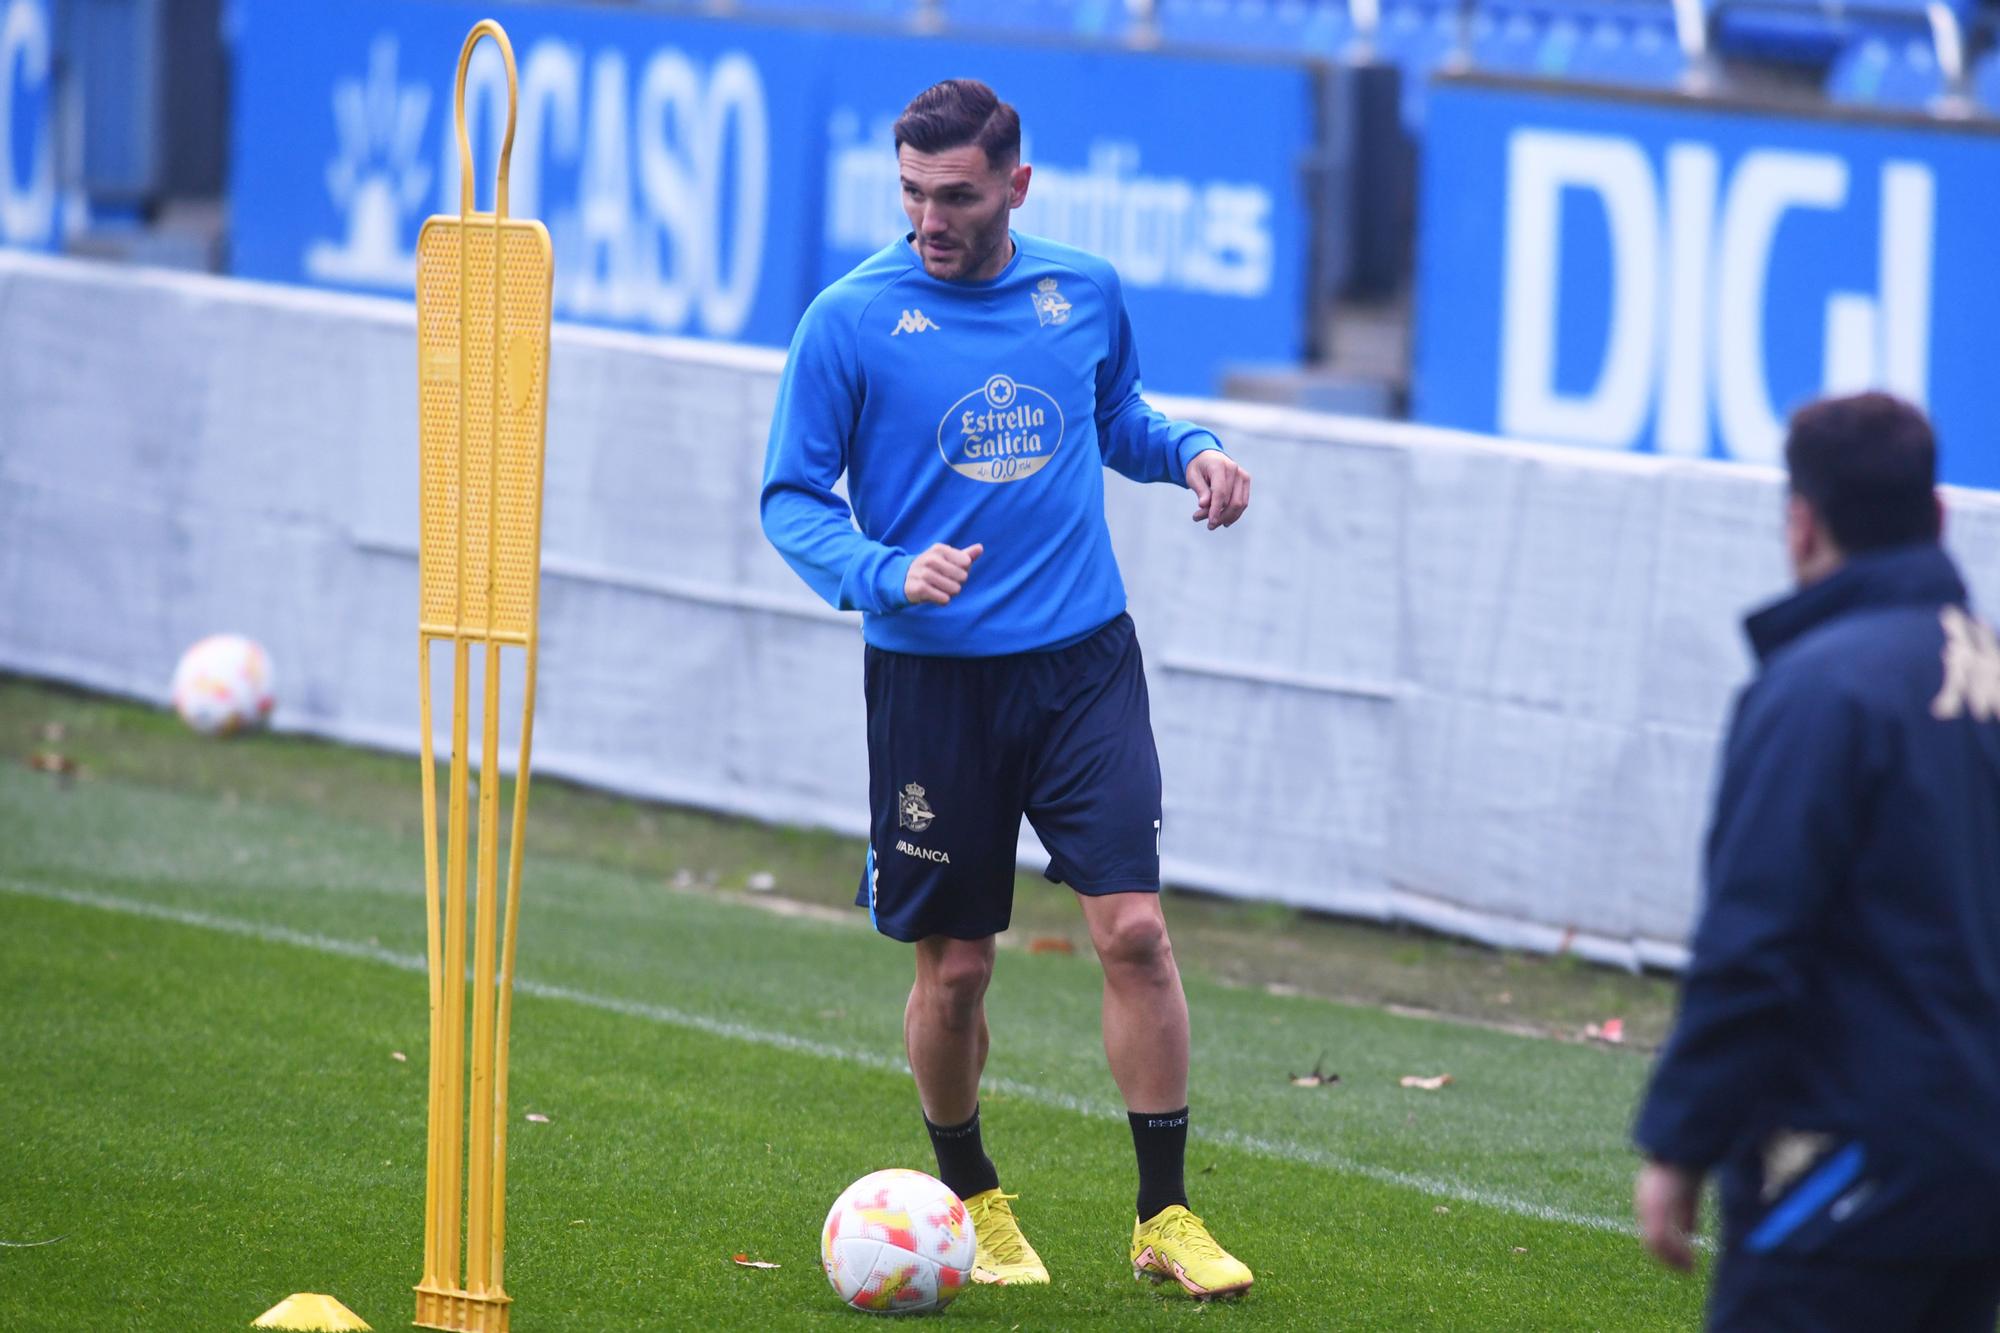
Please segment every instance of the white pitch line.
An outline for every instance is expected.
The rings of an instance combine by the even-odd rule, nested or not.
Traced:
[[[1306,1165],[1528,1218],[1608,1232],[1637,1235],[1633,1225],[1621,1219],[1569,1210],[1463,1184],[1358,1161],[1312,1146],[1195,1125],[1192,1137],[1259,1156]],[[376,963],[420,975],[428,971],[425,955],[398,952],[373,943],[341,939],[279,926],[115,896],[64,889],[0,875],[0,893],[79,906]],[[828,1045],[821,1041],[646,1002],[623,999],[517,976],[516,993],[564,1002],[724,1038],[886,1072],[908,1073],[904,1059]],[[1096,1102],[1011,1079],[988,1078],[983,1085],[995,1092],[1042,1106],[1101,1120],[1122,1120],[1122,1115]]]

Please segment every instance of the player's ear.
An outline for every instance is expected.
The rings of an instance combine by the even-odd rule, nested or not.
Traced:
[[[1026,198],[1032,173],[1032,167],[1025,163],[1019,163],[1012,168],[1009,174],[1009,208],[1018,208],[1022,206]]]

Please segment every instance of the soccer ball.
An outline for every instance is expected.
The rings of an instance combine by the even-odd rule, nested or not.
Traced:
[[[915,1313],[943,1310],[969,1281],[975,1254],[974,1228],[962,1201],[937,1179],[915,1170],[892,1169],[873,1172],[850,1185],[833,1204],[822,1231],[822,1267],[839,1298],[854,1308],[875,1313]]]
[[[201,639],[184,652],[173,675],[172,700],[176,712],[195,731],[208,735],[223,735],[264,723],[274,707],[273,674],[268,654],[255,642],[240,635],[218,634]]]

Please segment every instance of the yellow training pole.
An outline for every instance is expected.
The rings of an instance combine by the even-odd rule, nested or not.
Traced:
[[[432,1038],[424,1269],[416,1291],[416,1324],[430,1328],[505,1333],[510,1302],[503,1285],[507,1056],[536,675],[540,531],[552,266],[548,235],[539,222],[507,217],[508,177],[519,83],[511,46],[499,24],[486,19],[473,27],[460,53],[455,99],[462,176],[460,214],[429,218],[419,238],[417,289],[420,392],[420,619],[428,957],[431,974]],[[472,52],[487,35],[498,44],[507,74],[508,106],[492,214],[476,213],[464,91]],[[503,649],[521,648],[526,659],[523,711],[503,901],[500,886],[500,725]],[[452,760],[442,888],[438,873],[430,645],[447,638],[453,646]],[[482,701],[477,811],[468,809],[470,656],[473,645],[481,647]],[[467,1051],[466,977],[468,945],[472,975],[471,1042]],[[476,838],[477,884],[468,885],[467,845]]]

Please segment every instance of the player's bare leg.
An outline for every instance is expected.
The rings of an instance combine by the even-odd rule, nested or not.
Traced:
[[[1139,1164],[1140,1186],[1131,1255],[1135,1275],[1157,1281],[1172,1280],[1196,1298],[1240,1294],[1252,1284],[1252,1271],[1221,1248],[1187,1205],[1184,1186],[1185,1143],[1188,1121],[1189,1020],[1186,1002],[1158,894],[1134,892],[1079,897],[1104,974],[1103,1037],[1111,1072],[1127,1104]]]
[[[1013,1197],[1000,1192],[997,1172],[984,1152],[978,1116],[978,1085],[990,1045],[983,1000],[994,965],[995,941],[991,938],[969,941],[934,935],[916,943],[916,977],[905,1012],[906,1049],[939,1165],[940,1178],[963,1199],[972,1218],[977,1248],[972,1276],[975,1281],[1000,1284],[1048,1283],[1048,1271],[1021,1231],[1009,1205]]]
[[[1079,897],[1103,971],[1103,1039],[1112,1075],[1131,1111],[1146,1112],[1177,1110],[1187,1105],[1189,1053],[1188,1010],[1158,894],[1133,892]]]
[[[905,1026],[906,1050],[926,1118],[938,1125],[957,1125],[968,1120],[977,1108],[978,1086],[990,1043],[983,1002],[995,958],[995,939],[969,941],[934,935],[915,944],[916,976],[906,1009]]]

